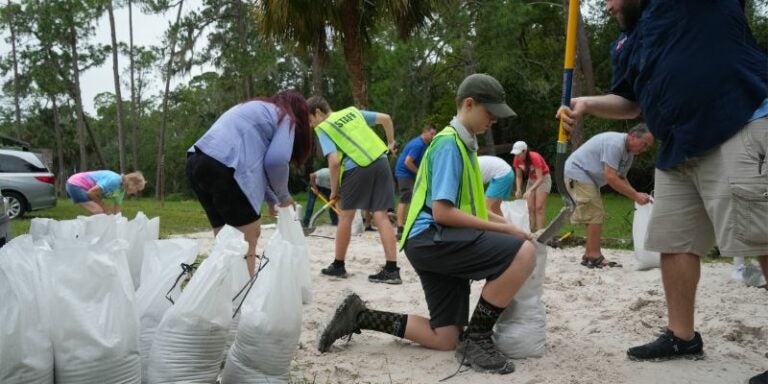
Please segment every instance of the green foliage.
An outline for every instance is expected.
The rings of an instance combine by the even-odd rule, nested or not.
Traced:
[[[363,1],[364,70],[370,109],[392,115],[400,147],[430,122],[442,128],[455,113],[455,91],[466,73],[487,72],[499,79],[507,93],[507,100],[520,116],[498,122],[492,130],[495,144],[509,144],[521,138],[553,164],[557,123],[553,117],[560,100],[565,21],[561,1],[517,0],[453,0],[407,2]],[[191,196],[184,176],[185,152],[228,108],[251,97],[270,95],[281,89],[294,88],[310,95],[313,55],[318,36],[328,36],[323,41],[326,52],[321,80],[323,94],[333,106],[340,107],[355,104],[343,41],[339,36],[339,4],[330,2],[278,0],[253,3],[245,0],[204,0],[200,8],[188,10],[180,26],[168,32],[179,39],[180,58],[175,63],[176,72],[204,64],[214,69],[195,77],[181,79],[170,94],[166,147],[166,195],[177,199]],[[67,39],[72,28],[77,32],[81,70],[102,64],[106,48],[90,43],[96,19],[102,14],[106,0],[77,0],[43,1],[24,0],[0,5],[0,34],[9,39],[9,22],[17,27],[23,103],[22,139],[31,142],[33,147],[55,150],[51,98],[56,96],[63,138],[64,167],[69,173],[77,167],[79,157],[72,89],[72,58]],[[156,46],[136,48],[137,89],[142,103],[136,107],[139,118],[136,144],[128,128],[126,137],[131,157],[136,146],[138,168],[150,180],[144,196],[153,195],[162,101],[157,92],[164,82],[158,70],[167,59],[169,41],[158,41]],[[594,71],[596,94],[609,90],[612,72],[609,48],[620,32],[617,23],[603,11],[604,1],[585,0],[582,7]],[[96,96],[96,113],[86,117],[109,168],[118,169],[114,95],[109,92]],[[13,134],[13,86],[9,82],[12,66],[8,54],[0,58],[4,95],[0,109],[0,133]],[[749,0],[745,11],[758,44],[768,49],[768,0]],[[638,156],[629,180],[641,190],[652,189],[653,155]],[[586,118],[585,138],[607,130],[625,131],[638,122]],[[177,1],[155,0],[135,2],[147,12],[159,12],[177,7]],[[291,170],[291,191],[304,191],[305,169]],[[324,159],[316,156],[306,168],[315,169],[325,165]],[[410,4],[412,9],[397,14],[398,7]],[[207,34],[207,46],[200,46],[199,36]],[[126,102],[125,116],[131,116],[131,104]]]

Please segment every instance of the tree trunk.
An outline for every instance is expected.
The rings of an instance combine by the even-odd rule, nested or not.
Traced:
[[[238,0],[235,0],[234,5],[236,17],[239,50],[247,56],[245,57],[250,57],[248,46],[247,25],[249,18],[242,1]],[[242,67],[238,69],[241,70],[243,93],[245,100],[250,100],[253,96],[253,90],[254,78],[251,71]]]
[[[75,103],[76,121],[78,136],[80,159],[80,168],[78,171],[82,172],[88,169],[88,163],[86,146],[85,119],[82,102],[80,90],[79,68],[77,46],[77,35],[73,23],[71,23],[70,30],[70,46],[72,57],[72,74],[73,80],[72,87],[72,91]]]
[[[320,96],[323,94],[323,74],[327,61],[327,41],[326,43],[327,36],[324,28],[315,35],[315,40],[312,46],[312,94]]]
[[[116,119],[118,138],[119,164],[120,174],[125,173],[127,166],[125,144],[125,134],[123,124],[123,105],[120,86],[118,52],[118,48],[116,36],[114,15],[113,8],[113,2],[110,0],[107,3],[107,7],[110,25],[112,49],[113,69],[113,76],[115,89],[116,103]]]
[[[590,51],[588,35],[582,16],[580,14],[579,19],[578,31],[577,50],[577,60],[579,62],[585,85],[584,94],[593,95],[595,94],[595,83],[593,63],[591,57],[591,51]]]
[[[594,73],[588,41],[587,31],[584,25],[582,14],[579,14],[577,38],[575,73],[572,91],[572,96],[577,97],[586,94],[593,95],[595,91],[594,78]],[[570,136],[571,149],[574,150],[581,146],[585,140],[584,123],[582,118],[573,129]]]
[[[132,0],[128,0],[129,22],[129,54],[131,101],[131,112],[132,150],[132,165],[134,171],[138,170],[138,143],[137,139],[138,123],[137,109],[139,107],[136,101],[135,76],[135,72],[134,63],[135,59],[134,55],[133,38],[132,2]]]
[[[475,45],[473,39],[462,37],[461,48],[464,61],[464,67],[465,77],[477,73],[477,63],[475,59]],[[484,149],[481,152],[488,155],[496,155],[496,146],[493,132],[493,128],[491,125],[486,131],[484,135],[485,143]],[[467,5],[470,9],[470,29],[474,31],[476,27],[479,3],[475,2],[471,2]]]
[[[158,142],[157,162],[156,183],[156,197],[163,205],[164,199],[164,182],[165,172],[164,167],[165,133],[168,117],[168,101],[170,84],[173,68],[173,62],[175,54],[176,44],[176,33],[175,29],[170,36],[170,53],[166,69],[165,87],[164,89],[161,125]],[[174,25],[179,26],[181,17],[184,0],[180,0],[176,20]]]
[[[16,47],[16,42],[15,15],[13,15],[9,20],[9,27],[11,35],[12,58],[14,75],[14,94],[15,116],[15,128],[17,139],[22,139],[21,134],[21,119],[20,96],[21,92],[18,69],[18,61]],[[8,0],[8,8],[12,3]]]
[[[64,196],[64,188],[67,178],[65,171],[63,149],[63,143],[57,102],[55,96],[51,96],[52,106],[53,110],[54,128],[56,146],[57,162],[57,170],[58,168],[56,183],[57,196],[62,197]]]
[[[361,22],[360,5],[359,0],[345,0],[342,4],[342,18],[344,21],[341,26],[342,28],[342,36],[346,67],[351,81],[353,98],[357,107],[362,108],[368,108],[368,103],[366,81],[363,66],[363,37],[359,27]]]

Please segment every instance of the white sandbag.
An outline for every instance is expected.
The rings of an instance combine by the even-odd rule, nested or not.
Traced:
[[[536,266],[532,274],[519,290],[515,297],[499,318],[494,327],[493,341],[501,352],[512,358],[540,357],[544,355],[546,347],[546,310],[541,299],[543,292],[543,281],[546,267],[548,248],[537,242],[533,242],[536,247]]]
[[[33,218],[31,221],[29,230],[28,234],[32,237],[34,241],[38,241],[43,239],[49,232],[49,224],[54,220],[46,218]]]
[[[527,232],[530,232],[529,209],[528,211],[527,201],[523,199],[518,199],[513,201],[503,201],[501,204],[501,210],[504,217],[507,221],[522,229]]]
[[[48,291],[42,277],[41,266],[41,258],[46,251],[35,247],[31,236],[23,235],[17,237],[0,249],[0,296],[2,300],[0,307],[0,383],[31,384],[53,383],[54,368],[53,363],[53,351],[50,339],[50,320],[46,307],[48,301],[44,298]]]
[[[130,241],[132,240],[124,236],[124,228],[129,221],[120,214],[115,215],[99,214],[90,216],[78,216],[77,220],[81,221],[84,225],[84,237],[87,239],[97,239],[101,242],[106,243],[119,238]]]
[[[239,322],[242,304],[244,300],[250,292],[248,288],[251,286],[251,278],[248,271],[245,258],[233,258],[232,263],[230,267],[231,271],[231,292],[233,315],[229,328],[226,341],[225,348],[222,352],[222,361],[226,360],[226,356],[235,339]],[[225,241],[225,238],[220,236],[217,240],[221,242]],[[231,233],[227,236],[234,236],[234,233]],[[226,236],[228,234],[219,234]]]
[[[295,271],[300,283],[303,304],[307,304],[311,302],[312,298],[312,281],[309,263],[308,244],[301,225],[301,217],[298,212],[289,207],[278,207],[277,231],[273,236],[274,241],[278,241],[277,238],[281,239],[285,242],[285,246],[291,248],[284,251],[295,258]]]
[[[202,263],[177,301],[165,314],[156,331],[150,354],[150,359],[147,371],[149,383],[215,383],[220,367],[232,314],[231,289],[231,267],[234,258],[242,258],[248,247],[241,232],[229,226],[225,226],[220,232],[210,256]],[[233,239],[222,242],[220,238],[228,238],[235,233],[240,234]]]
[[[298,247],[295,247],[281,236],[274,236],[267,245],[264,252],[269,261],[260,274],[251,292],[245,300],[235,341],[229,352],[222,377],[222,383],[242,383],[279,382],[286,382],[291,362],[296,351],[301,330],[302,304],[301,288],[303,271],[299,268],[304,263]],[[284,211],[282,215],[289,213]]]
[[[54,240],[63,239],[61,240],[83,239],[86,232],[85,222],[78,219],[71,220],[67,220],[59,221],[53,220],[48,223],[48,231],[45,236]],[[52,243],[56,241],[51,241]]]
[[[137,290],[141,283],[141,272],[143,266],[144,250],[144,245],[148,242],[158,240],[159,236],[159,218],[148,219],[142,212],[138,212],[135,218],[126,224],[121,234],[121,238],[128,239],[131,243],[131,247],[128,251],[128,262],[134,286]]]
[[[191,265],[195,261],[199,248],[199,241],[194,239],[179,239],[157,240],[145,243],[144,250],[145,255],[143,273],[145,277],[144,282],[136,292],[137,312],[139,316],[141,328],[140,335],[140,351],[142,366],[142,383],[148,383],[147,371],[152,343],[157,327],[166,311],[173,305],[166,295],[176,302],[181,295],[181,286],[180,281],[185,277],[181,275],[184,271],[182,264]]]
[[[365,230],[364,225],[364,221],[361,212],[362,211],[358,209],[355,213],[351,227],[351,234],[354,235],[360,235],[365,232],[363,231]]]
[[[743,257],[733,257],[733,269],[731,275],[732,280],[743,284],[747,286],[754,286],[752,287],[760,286],[766,283],[761,268],[748,261]]]
[[[124,255],[129,245],[123,240],[115,240],[109,247],[94,246],[82,241],[58,239],[53,244],[53,252],[46,262],[50,273],[46,272],[52,288],[49,293],[49,307],[52,318],[56,319],[56,326],[51,328],[51,337],[53,344],[56,382],[85,384],[92,383],[139,383],[141,372],[139,352],[139,326],[135,306],[135,296]]]
[[[653,203],[642,205],[635,203],[635,207],[633,223],[633,239],[635,260],[637,261],[636,270],[645,270],[660,267],[660,253],[645,250],[644,245],[649,221],[653,207]]]

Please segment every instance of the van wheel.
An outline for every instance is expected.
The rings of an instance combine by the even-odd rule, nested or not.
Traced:
[[[8,191],[10,192],[3,192],[3,196],[7,198],[8,202],[8,215],[11,219],[23,217],[26,211],[26,201],[24,197],[18,193]]]

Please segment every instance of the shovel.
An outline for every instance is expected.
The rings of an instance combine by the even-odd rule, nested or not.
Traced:
[[[560,118],[559,128],[556,152],[555,177],[557,189],[564,201],[564,206],[544,230],[538,235],[537,240],[544,245],[558,232],[574,211],[575,207],[575,201],[566,188],[564,173],[565,162],[568,156],[568,142],[569,134],[565,127],[563,117]],[[570,107],[573,76],[575,60],[576,42],[579,11],[579,0],[570,0],[569,4],[567,28],[561,106]]]
[[[315,223],[316,219],[328,209],[332,209],[338,214],[340,213],[335,205],[335,201],[330,201],[314,186],[310,187],[312,193],[314,193],[319,199],[325,203],[317,212],[312,215],[307,227],[303,228],[304,236],[308,235],[314,232],[316,228]]]

